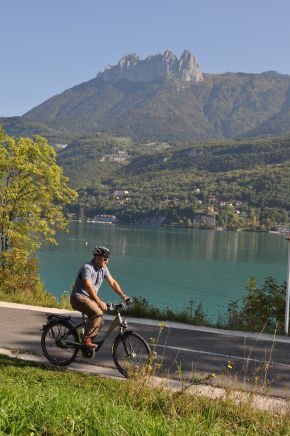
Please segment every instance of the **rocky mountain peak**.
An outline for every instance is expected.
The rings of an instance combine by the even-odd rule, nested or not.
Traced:
[[[119,62],[119,66],[124,69],[128,68],[133,65],[135,65],[139,62],[139,58],[137,54],[133,53],[135,54],[127,55],[127,54],[122,57]]]
[[[179,61],[179,69],[181,77],[181,80],[185,81],[189,81],[192,80],[192,75],[198,81],[202,81],[203,79],[202,75],[200,71],[199,65],[196,59],[192,53],[187,49],[186,48],[182,54]]]
[[[194,56],[189,50],[185,50],[179,59],[172,51],[167,50],[162,54],[150,55],[142,61],[137,54],[127,54],[122,57],[117,65],[113,66],[107,66],[103,72],[99,73],[97,77],[107,81],[115,81],[125,79],[135,82],[153,82],[158,79],[166,77],[179,80],[185,82],[196,81],[198,82],[203,80],[199,65]]]

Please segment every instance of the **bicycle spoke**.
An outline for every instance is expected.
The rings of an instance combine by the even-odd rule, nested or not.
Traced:
[[[148,364],[150,356],[150,349],[145,341],[138,334],[130,333],[122,337],[119,338],[114,346],[113,355],[114,360],[117,367],[123,375],[127,376],[138,371]]]
[[[70,363],[75,357],[77,353],[77,349],[72,345],[67,344],[70,342],[78,342],[78,337],[77,339],[76,333],[72,328],[72,326],[66,323],[59,322],[51,325],[44,333],[42,339],[42,345],[43,351],[48,360],[55,364],[60,365],[65,365]]]

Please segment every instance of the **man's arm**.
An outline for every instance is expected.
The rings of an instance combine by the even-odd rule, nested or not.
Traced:
[[[117,281],[111,276],[110,276],[106,278],[107,281],[113,290],[125,301],[125,300],[129,298],[125,295]]]
[[[100,308],[104,311],[108,310],[107,309],[107,307],[106,303],[101,300],[97,295],[94,289],[91,281],[87,279],[86,278],[83,282],[85,287],[88,292],[91,299],[97,303]]]

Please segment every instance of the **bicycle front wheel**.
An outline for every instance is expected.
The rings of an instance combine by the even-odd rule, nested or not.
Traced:
[[[75,358],[78,352],[78,348],[75,344],[79,342],[76,330],[69,322],[63,321],[55,321],[48,324],[45,328],[42,335],[41,342],[42,349],[45,356],[49,361],[55,365],[64,366],[70,364]]]
[[[126,377],[140,371],[141,368],[149,364],[151,353],[150,347],[144,339],[139,335],[132,332],[128,332],[123,335],[118,335],[115,340],[113,346],[113,356],[114,362],[118,370]]]

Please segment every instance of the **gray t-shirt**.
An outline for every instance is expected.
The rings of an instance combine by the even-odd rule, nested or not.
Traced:
[[[84,285],[84,280],[90,280],[96,293],[97,294],[102,283],[105,278],[110,278],[110,273],[106,265],[102,268],[96,267],[94,259],[90,260],[92,261],[86,263],[81,267],[79,271],[72,290],[72,295],[76,295],[78,294],[82,295],[89,296],[89,294]]]

